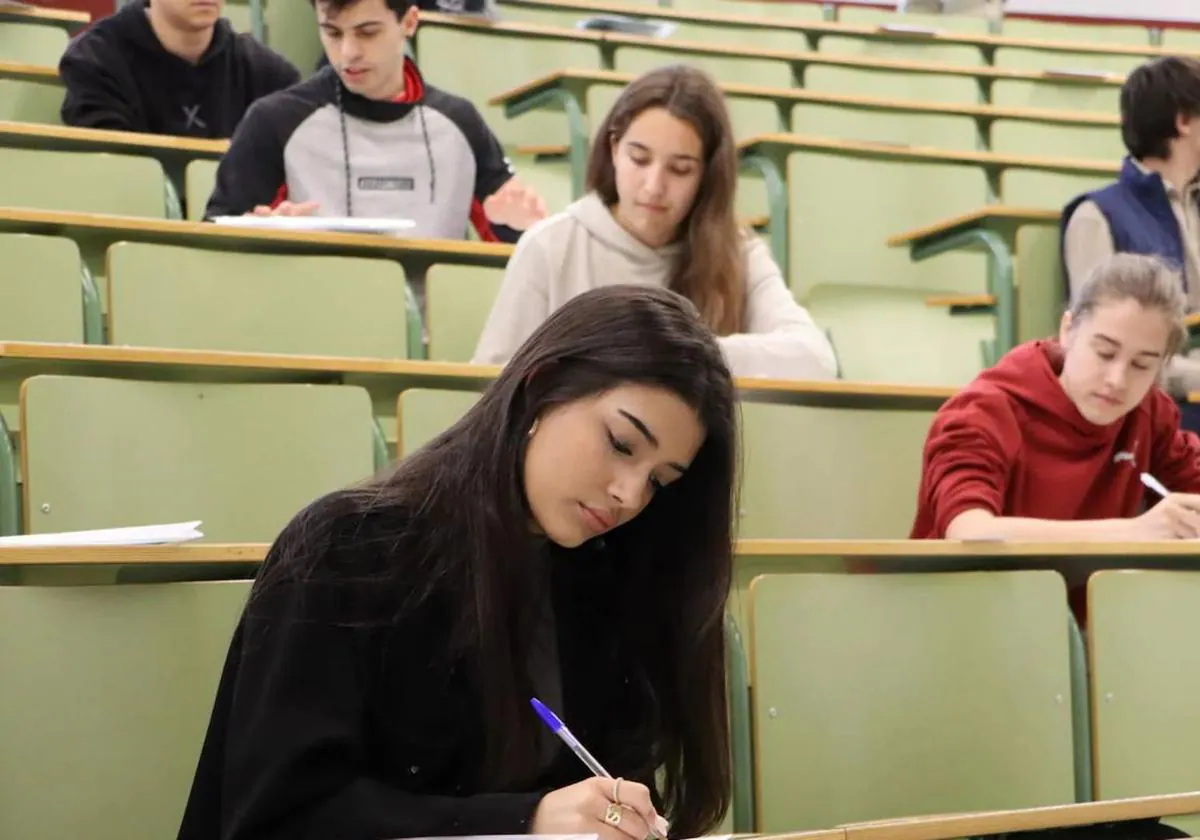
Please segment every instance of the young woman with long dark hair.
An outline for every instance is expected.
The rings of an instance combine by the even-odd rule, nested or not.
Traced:
[[[369,840],[430,835],[595,833],[605,840],[647,840],[665,815],[672,836],[695,836],[717,826],[727,808],[731,786],[722,619],[730,586],[736,463],[736,396],[721,350],[690,302],[666,290],[617,285],[578,296],[543,322],[462,420],[381,477],[315,501],[288,524],[269,552],[231,645],[180,836],[185,840]],[[529,704],[534,695],[549,705],[619,781],[596,777],[546,729]]]

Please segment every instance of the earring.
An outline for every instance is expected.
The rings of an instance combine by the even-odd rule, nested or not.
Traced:
[[[537,430],[540,418],[534,420],[527,433],[527,437],[531,439]]]

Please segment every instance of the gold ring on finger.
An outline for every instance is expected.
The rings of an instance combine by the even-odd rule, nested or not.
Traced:
[[[604,821],[608,824],[615,827],[620,825],[622,818],[622,807],[616,803],[610,803],[607,807],[604,814]]]
[[[619,796],[620,786],[623,780],[620,777],[614,780],[612,801],[618,805],[622,804]]]

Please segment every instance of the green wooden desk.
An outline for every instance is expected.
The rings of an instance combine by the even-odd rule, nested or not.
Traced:
[[[912,260],[919,261],[957,250],[981,250],[988,255],[988,296],[945,297],[928,301],[931,305],[949,306],[952,311],[975,311],[981,309],[993,312],[996,320],[996,336],[990,358],[984,362],[990,364],[1022,340],[1045,335],[1057,321],[1062,299],[1061,283],[1031,283],[1021,286],[1014,270],[1018,235],[1023,229],[1035,227],[1057,231],[1060,215],[1057,210],[989,205],[967,214],[896,235],[888,240],[889,247],[908,247]],[[1057,278],[1061,278],[1054,265],[1044,267]]]

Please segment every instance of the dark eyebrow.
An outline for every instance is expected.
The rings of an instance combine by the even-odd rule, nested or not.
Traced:
[[[696,156],[683,154],[676,154],[671,156],[677,160],[684,160],[699,163],[700,159]],[[651,150],[646,145],[634,140],[630,140],[629,144],[635,147],[641,151],[650,152]]]
[[[1103,334],[1098,333],[1094,336],[1118,348],[1122,346],[1120,342],[1113,338]],[[1162,353],[1154,351],[1146,351],[1142,351],[1137,354],[1139,356],[1149,356],[1155,358],[1162,358]]]
[[[646,439],[653,447],[657,448],[660,445],[658,440],[649,428],[641,419],[629,412],[623,409],[618,409],[618,413],[625,417]],[[687,468],[675,462],[669,462],[667,465],[682,475]]]

